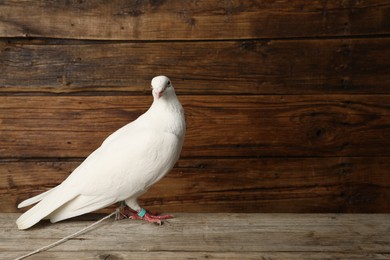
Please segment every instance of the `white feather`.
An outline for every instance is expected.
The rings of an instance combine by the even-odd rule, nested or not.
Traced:
[[[20,208],[28,206],[36,203],[40,201],[47,195],[51,192],[55,190],[58,186],[47,191],[37,195],[24,201],[18,205],[18,208]]]
[[[175,94],[173,87],[168,85],[169,79],[164,76],[154,77],[152,82],[154,101],[150,109],[136,120],[121,128],[109,136],[96,151],[90,154],[80,166],[76,168],[68,178],[60,185],[49,191],[29,199],[19,204],[20,208],[40,201],[37,205],[22,215],[17,221],[18,228],[23,229],[28,228],[35,224],[41,219],[48,217],[54,222],[87,213],[110,205],[116,202],[125,200],[127,204],[135,210],[139,209],[136,199],[171,170],[180,155],[185,133],[184,111]]]

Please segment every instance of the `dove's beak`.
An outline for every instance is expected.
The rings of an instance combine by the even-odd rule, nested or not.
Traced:
[[[153,96],[158,99],[159,99],[163,96],[164,92],[164,90],[158,91],[153,90]]]

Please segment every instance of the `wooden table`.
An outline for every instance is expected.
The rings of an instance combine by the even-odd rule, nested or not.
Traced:
[[[159,226],[140,221],[126,220],[116,221],[112,219],[106,220],[91,230],[54,248],[30,257],[27,259],[390,259],[390,214],[384,214],[209,214],[176,213],[174,218]],[[83,228],[103,215],[88,215],[83,217],[54,224],[43,222],[26,231],[20,231],[16,228],[15,221],[19,214],[3,213],[0,217],[0,259],[13,259],[62,238]]]

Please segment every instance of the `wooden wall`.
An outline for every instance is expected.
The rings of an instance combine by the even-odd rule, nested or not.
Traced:
[[[112,132],[144,112],[151,105],[150,81],[153,76],[162,74],[170,77],[185,108],[188,127],[182,156],[174,170],[144,196],[141,201],[144,206],[160,211],[217,212],[390,212],[390,1],[377,0],[367,1],[286,1],[249,0],[235,1],[156,1],[86,1],[80,0],[58,1],[29,0],[21,1],[4,0],[0,5],[0,212],[17,212],[16,206],[20,201],[57,185],[92,151]]]

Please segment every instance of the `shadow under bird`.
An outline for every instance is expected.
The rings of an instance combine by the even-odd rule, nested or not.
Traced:
[[[182,148],[186,128],[183,108],[168,77],[162,76],[156,76],[151,82],[154,100],[150,108],[134,121],[121,128],[106,138],[99,148],[93,152],[59,185],[43,193],[24,201],[18,205],[19,208],[38,203],[18,218],[16,222],[19,229],[26,229],[36,224],[42,219],[49,219],[53,223],[100,209],[111,205],[122,200],[131,209],[123,210],[124,217],[129,217],[135,219],[141,219],[151,222],[161,224],[161,220],[171,218],[171,215],[154,215],[139,206],[137,198],[144,193],[155,183],[171,170],[178,159]]]

